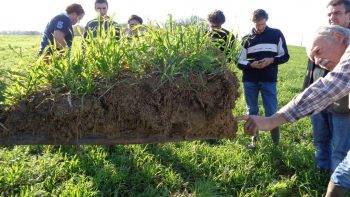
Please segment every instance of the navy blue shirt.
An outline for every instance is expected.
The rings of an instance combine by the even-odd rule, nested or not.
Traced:
[[[62,13],[62,14],[55,16],[47,25],[44,32],[41,43],[41,47],[39,53],[40,54],[42,54],[47,46],[54,43],[53,35],[54,31],[58,30],[64,33],[65,35],[65,40],[67,44],[68,47],[71,47],[73,38],[73,29],[72,22],[67,14]],[[48,49],[47,53],[50,53],[50,49]]]
[[[234,44],[235,38],[233,34],[232,34],[230,39],[229,40],[230,33],[229,31],[223,28],[219,29],[213,29],[209,32],[211,36],[213,42],[216,43],[221,51],[225,51],[224,50],[228,41],[230,40],[229,48],[230,50],[233,46],[233,42]],[[230,51],[226,52],[229,53]]]
[[[287,47],[285,39],[281,31],[277,29],[266,27],[264,31],[260,34],[255,33],[254,29],[247,35],[243,39],[240,57],[239,56],[238,66],[243,72],[243,82],[277,82],[278,64],[283,64],[289,60],[289,56]],[[256,69],[251,67],[250,64],[253,61],[257,61],[265,58],[274,58],[274,62],[270,65],[262,69]]]
[[[118,24],[109,17],[107,16],[105,19],[101,19],[97,18],[90,21],[86,25],[83,37],[86,38],[87,38],[88,34],[88,31],[91,30],[92,32],[92,36],[95,37],[102,34],[102,31],[108,32],[110,28],[115,28],[115,35],[119,40],[120,36],[120,29],[118,26]]]

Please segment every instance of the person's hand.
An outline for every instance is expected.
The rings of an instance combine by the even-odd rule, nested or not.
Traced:
[[[274,115],[270,117],[263,117],[259,116],[251,115],[240,116],[235,119],[238,121],[245,121],[244,128],[245,135],[246,134],[254,136],[256,133],[256,132],[260,130],[265,131],[270,131],[277,127],[278,126],[287,122],[283,117],[283,116],[277,113],[277,114]]]
[[[246,116],[241,116],[236,118],[237,121],[245,121],[244,128],[244,133],[250,135],[255,136],[257,131],[261,130],[265,130],[263,129],[266,128],[266,121],[267,121],[265,117],[263,117],[252,115],[244,115]]]
[[[263,68],[262,67],[262,62],[260,59],[259,61],[255,61],[250,64],[252,68],[259,69]]]
[[[274,62],[274,58],[265,58],[259,61],[260,63],[260,69],[264,68],[270,65]]]
[[[274,62],[274,58],[265,58],[257,61],[255,61],[251,63],[251,67],[257,69],[262,69],[268,66]]]

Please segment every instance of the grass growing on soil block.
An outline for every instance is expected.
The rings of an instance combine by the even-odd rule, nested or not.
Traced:
[[[0,129],[2,138],[0,144],[88,144],[145,143],[214,138],[233,137],[237,128],[232,113],[238,94],[238,80],[229,68],[234,63],[228,63],[228,59],[235,59],[238,49],[230,49],[228,44],[224,52],[220,51],[207,33],[205,25],[186,26],[176,26],[170,18],[164,26],[145,26],[146,31],[141,33],[136,37],[129,37],[122,35],[119,40],[114,37],[114,29],[100,35],[96,38],[89,38],[79,41],[72,50],[68,50],[64,53],[54,53],[49,64],[45,64],[42,58],[30,65],[22,61],[24,70],[14,70],[4,95],[5,99],[5,110],[0,117],[1,125]]]
[[[250,136],[243,135],[243,126],[239,125],[239,130],[235,139],[228,139],[216,140],[215,144],[204,141],[182,142],[146,145],[115,145],[107,150],[103,146],[93,145],[81,145],[79,155],[75,146],[65,145],[61,146],[45,145],[16,146],[4,147],[0,149],[0,196],[173,196],[279,196],[283,197],[296,196],[321,196],[325,193],[329,179],[329,174],[318,170],[314,161],[314,147],[309,117],[292,124],[286,124],[281,127],[281,143],[278,148],[273,145],[270,134],[261,131],[259,148],[252,150],[245,147],[250,143]],[[307,63],[307,56],[303,47],[287,46],[292,57],[288,62],[279,67],[278,86],[278,98],[280,107],[284,105],[299,92],[302,86]],[[11,74],[6,70],[17,66],[18,58],[9,48],[9,44],[18,51],[22,47],[22,54],[25,62],[32,62],[38,49],[40,41],[40,36],[0,36],[0,91],[10,84],[6,79]],[[244,114],[246,104],[242,95],[236,103],[233,114]],[[263,109],[260,114],[264,114]]]

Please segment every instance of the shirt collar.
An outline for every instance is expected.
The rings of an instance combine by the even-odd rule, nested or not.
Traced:
[[[265,30],[263,30],[265,31],[260,34],[256,34],[256,32],[254,28],[252,28],[251,33],[253,35],[259,35],[263,34],[269,29],[271,29],[267,26],[266,26]]]

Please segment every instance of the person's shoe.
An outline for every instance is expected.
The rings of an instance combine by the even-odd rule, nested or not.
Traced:
[[[256,141],[252,141],[250,145],[249,143],[247,146],[248,149],[256,149],[257,147],[257,142]]]
[[[279,145],[280,137],[280,131],[279,127],[277,127],[275,128],[270,131],[273,143],[275,143],[273,144],[277,146]]]
[[[252,136],[251,139],[251,145],[250,143],[247,147],[250,149],[254,149],[257,148],[258,138],[258,132],[256,136]]]

